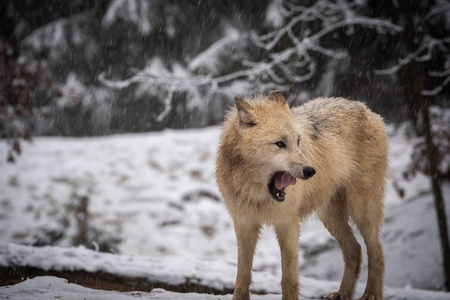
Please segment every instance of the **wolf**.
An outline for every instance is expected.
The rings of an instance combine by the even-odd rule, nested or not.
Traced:
[[[262,225],[273,226],[280,246],[282,273],[281,283],[283,300],[299,299],[298,260],[300,223],[314,212],[337,240],[341,248],[345,265],[344,273],[339,290],[328,294],[324,299],[343,300],[352,299],[362,260],[361,247],[355,238],[350,225],[352,221],[361,233],[367,247],[368,263],[368,280],[362,300],[379,300],[383,298],[384,257],[379,235],[383,220],[385,185],[387,170],[388,141],[383,119],[360,102],[337,98],[317,98],[291,110],[280,90],[276,90],[267,97],[261,95],[243,99],[235,97],[235,106],[226,114],[217,152],[216,167],[216,180],[234,224],[238,250],[237,274],[233,300],[250,300],[249,287],[252,280],[251,272],[254,253]]]

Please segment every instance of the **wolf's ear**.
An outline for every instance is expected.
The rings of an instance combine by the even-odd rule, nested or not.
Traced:
[[[276,90],[272,92],[268,98],[270,101],[274,101],[282,103],[286,103],[286,99],[285,98],[280,90]]]
[[[256,123],[250,111],[251,107],[249,103],[240,98],[236,97],[235,98],[235,104],[237,108],[238,114],[239,119],[241,123],[252,126],[256,124]]]

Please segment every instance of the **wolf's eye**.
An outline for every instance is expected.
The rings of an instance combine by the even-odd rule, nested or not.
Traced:
[[[278,147],[282,148],[286,148],[286,144],[282,141],[279,141],[275,143]]]
[[[297,143],[298,147],[300,144],[300,138],[298,138]]]

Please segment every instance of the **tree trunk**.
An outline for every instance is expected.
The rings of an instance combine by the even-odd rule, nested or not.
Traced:
[[[409,98],[404,102],[408,105],[414,104],[414,106],[410,107],[410,111],[415,111],[414,117],[411,117],[411,120],[414,124],[418,119],[419,113],[423,121],[420,127],[416,122],[415,127],[417,135],[425,135],[429,167],[435,205],[437,216],[443,261],[443,267],[445,278],[445,289],[450,292],[450,249],[445,204],[442,193],[440,175],[438,170],[437,153],[437,149],[433,142],[433,137],[429,112],[429,103],[421,93],[423,89],[423,68],[420,63],[413,62],[403,70],[403,76],[399,76],[399,81],[402,85],[404,89],[409,89],[404,95]]]
[[[437,150],[432,138],[433,137],[429,112],[429,104],[426,98],[422,94],[424,87],[424,67],[422,62],[413,61],[397,73],[399,81],[403,89],[406,104],[408,108],[408,112],[418,135],[425,135],[430,174],[438,223],[443,261],[443,268],[445,279],[445,289],[450,292],[450,251],[445,204],[442,194],[439,170],[438,172]],[[412,54],[417,48],[417,41],[420,40],[419,35],[415,30],[415,26],[413,20],[413,10],[411,1],[403,1],[403,12],[405,19],[404,33],[405,35],[405,41],[408,51]],[[422,118],[422,127],[418,126],[418,116],[419,112]]]
[[[429,108],[426,101],[421,108],[421,113],[423,121],[426,141],[428,158],[429,162],[431,180],[438,223],[441,242],[443,261],[443,265],[445,276],[445,286],[447,291],[450,291],[450,249],[446,214],[445,203],[442,195],[440,175],[437,166],[437,151],[432,139],[431,123],[429,117]]]

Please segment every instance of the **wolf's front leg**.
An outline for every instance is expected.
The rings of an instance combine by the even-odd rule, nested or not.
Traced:
[[[233,300],[250,300],[249,288],[251,281],[251,273],[253,258],[261,227],[261,224],[251,224],[238,222],[234,222],[238,248],[238,266],[235,289],[233,296]]]
[[[291,300],[298,299],[299,293],[298,266],[298,249],[299,227],[299,221],[296,219],[289,222],[281,224],[275,226],[275,229],[281,252],[282,272],[282,279],[281,283],[282,287],[282,300]]]

